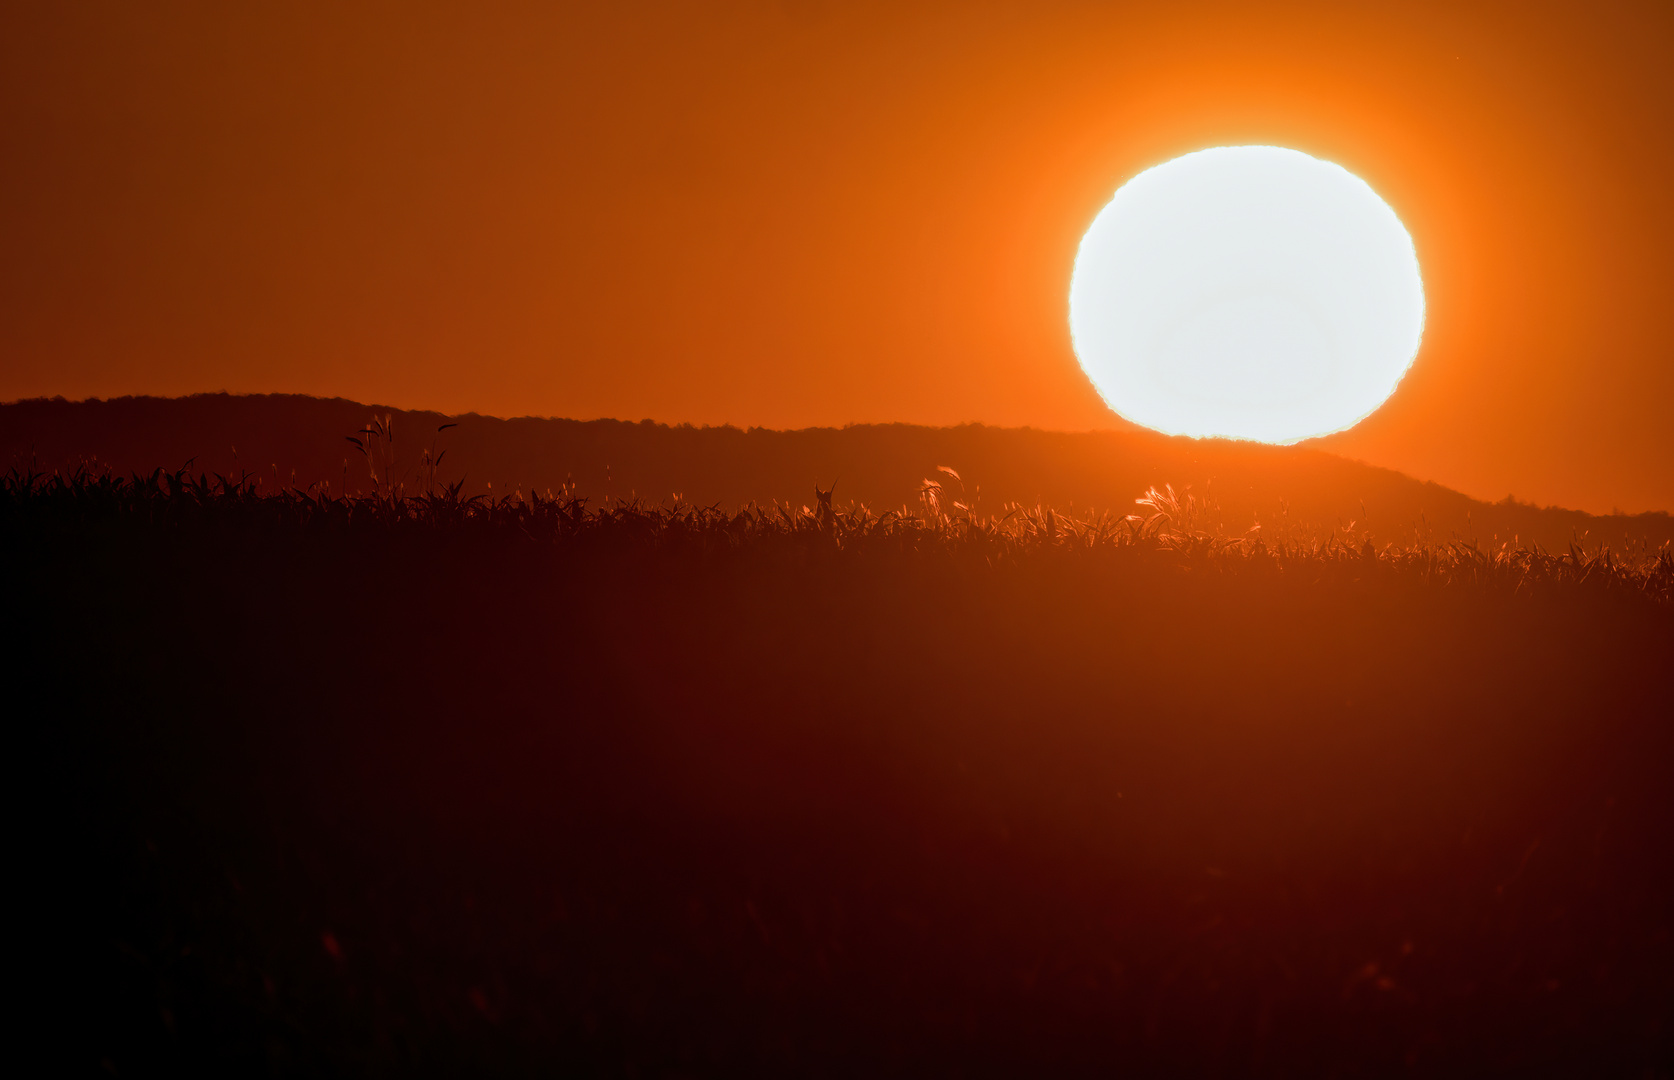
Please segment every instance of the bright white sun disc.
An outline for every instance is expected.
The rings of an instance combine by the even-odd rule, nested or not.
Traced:
[[[1364,182],[1335,164],[1275,146],[1204,149],[1149,169],[1123,185],[1085,233],[1069,290],[1073,347],[1089,378],[1110,407],[1129,420],[1166,433],[1287,443],[1352,427],[1388,399],[1416,355],[1424,324],[1423,287],[1412,239],[1391,208]]]

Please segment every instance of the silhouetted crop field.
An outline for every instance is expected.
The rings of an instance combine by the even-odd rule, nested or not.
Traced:
[[[1034,507],[977,519],[929,484],[915,515],[813,505],[725,510],[545,499],[321,498],[164,474],[136,480],[11,476],[0,488],[0,541],[9,575],[5,621],[24,901],[18,980],[66,1071],[621,1076],[1355,1075],[1410,1071],[1657,1075],[1674,1056],[1674,554],[1379,548],[1356,538],[1216,536],[1203,508],[1164,489],[1127,516],[1082,520]]]

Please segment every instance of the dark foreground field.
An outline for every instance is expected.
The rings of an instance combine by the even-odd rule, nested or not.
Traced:
[[[998,524],[814,514],[595,511],[571,503],[327,502],[156,482],[29,483],[14,477],[0,493],[7,665],[22,947],[12,969],[38,1043],[68,1072],[625,1076],[1371,1075],[1406,1070],[1664,1076],[1674,1056],[1674,558],[1629,567],[1589,556],[1266,545],[1195,536],[1178,520],[1090,525],[1036,512]]]

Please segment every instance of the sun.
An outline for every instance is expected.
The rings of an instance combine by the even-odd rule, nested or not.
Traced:
[[[1073,347],[1087,375],[1109,406],[1130,421],[1170,434],[1288,443],[1349,428],[1378,408],[1392,393],[1416,356],[1425,321],[1424,289],[1412,239],[1392,209],[1362,180],[1335,164],[1272,145],[1204,149],[1144,171],[1120,187],[1082,239],[1071,283],[1069,307]]]

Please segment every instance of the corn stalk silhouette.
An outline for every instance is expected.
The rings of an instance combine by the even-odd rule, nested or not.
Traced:
[[[366,461],[373,488],[373,497],[388,501],[398,499],[405,494],[405,474],[398,476],[392,413],[380,418],[374,415],[366,426],[346,439],[356,447]],[[434,496],[437,491],[437,473],[447,450],[438,451],[437,441],[441,433],[458,425],[447,423],[438,427],[430,446],[422,450],[417,467],[422,496]]]
[[[1514,596],[1567,594],[1634,595],[1674,609],[1674,545],[1618,551],[1572,545],[1562,554],[1508,544],[1487,551],[1474,542],[1374,546],[1331,537],[1292,541],[1216,537],[1212,531],[1214,503],[1152,488],[1137,503],[1148,515],[1062,514],[1048,507],[1017,508],[997,519],[941,513],[942,492],[924,493],[932,513],[874,512],[861,503],[839,509],[829,488],[815,490],[818,508],[748,505],[734,510],[680,503],[653,507],[630,501],[595,507],[566,487],[558,495],[461,495],[462,481],[419,495],[404,495],[385,447],[374,442],[367,457],[376,464],[377,491],[361,496],[335,496],[313,489],[264,492],[247,473],[235,476],[195,474],[185,469],[124,477],[86,464],[69,473],[14,469],[0,477],[0,532],[51,519],[83,523],[104,518],[186,523],[216,518],[290,529],[337,528],[353,523],[388,529],[504,529],[537,544],[604,543],[625,551],[734,552],[816,542],[833,557],[968,558],[991,568],[1045,557],[1098,559],[1117,551],[1170,552],[1164,566],[1195,566],[1231,574],[1250,572],[1306,575],[1309,580],[1365,581],[1369,576]]]
[[[1218,503],[1195,495],[1188,488],[1178,494],[1170,483],[1160,489],[1152,486],[1134,502],[1146,512],[1128,515],[1123,519],[1135,539],[1207,540],[1225,538],[1221,523],[1221,509]]]

